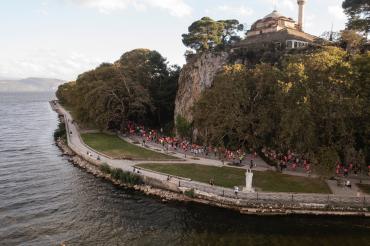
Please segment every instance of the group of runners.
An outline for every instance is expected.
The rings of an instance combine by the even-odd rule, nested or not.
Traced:
[[[310,173],[311,171],[311,167],[310,160],[303,155],[296,154],[289,150],[285,153],[281,153],[277,151],[270,148],[262,148],[262,152],[266,158],[273,162],[277,164],[281,171],[285,169],[289,169],[295,172],[298,168],[302,168],[305,172]],[[349,162],[349,164],[343,164],[338,161],[336,164],[336,175],[339,177],[349,177],[347,176],[352,173],[357,176],[361,171],[361,167],[357,164],[353,164],[353,162]],[[370,165],[367,166],[367,173],[370,177]]]
[[[187,140],[180,139],[175,137],[165,136],[162,128],[159,130],[147,129],[143,126],[130,122],[127,127],[129,134],[141,138],[142,144],[151,143],[160,144],[165,151],[173,151],[183,153],[185,157],[189,154],[202,157],[219,159],[223,162],[228,161],[234,164],[242,164],[245,159],[250,159],[250,165],[251,169],[255,165],[253,160],[257,158],[257,152],[251,149],[249,156],[244,150],[240,149],[235,151],[221,147],[215,147],[195,144]],[[284,153],[275,150],[271,148],[263,148],[262,153],[267,159],[276,164],[281,171],[288,169],[292,171],[297,171],[299,168],[307,173],[311,173],[311,163],[309,159],[303,155],[295,153],[290,150]],[[346,177],[350,173],[354,173],[356,176],[360,171],[359,166],[351,163],[347,165],[338,162],[336,166],[336,175]],[[368,174],[370,177],[370,164],[368,167]]]
[[[346,164],[340,163],[339,160],[336,164],[336,175],[342,177],[348,177],[348,175],[352,173],[357,176],[357,175],[361,173],[361,166],[360,166],[357,164],[353,164],[353,162],[348,163],[350,164]],[[368,168],[367,173],[369,177],[370,175],[370,165],[368,165],[367,170]]]
[[[241,149],[234,151],[226,148],[220,147],[215,147],[204,145],[196,144],[184,139],[180,139],[175,137],[165,136],[162,129],[158,130],[160,131],[155,130],[147,129],[143,126],[136,125],[130,122],[127,127],[129,132],[131,136],[135,136],[140,138],[142,145],[149,143],[153,143],[160,144],[165,151],[174,151],[182,153],[185,155],[190,154],[196,157],[197,156],[209,158],[213,158],[221,160],[222,162],[229,161],[235,164],[239,164],[241,165],[243,161],[247,159],[247,153]],[[248,159],[250,159],[253,165],[253,159],[257,158],[257,154],[255,151],[251,151]]]
[[[285,169],[289,169],[293,171],[297,171],[298,168],[302,168],[305,172],[310,173],[311,171],[311,165],[310,160],[303,155],[298,154],[293,152],[289,150],[285,153],[279,152],[270,148],[264,148],[263,147],[262,152],[266,158],[267,158],[274,163],[276,163],[282,172]]]

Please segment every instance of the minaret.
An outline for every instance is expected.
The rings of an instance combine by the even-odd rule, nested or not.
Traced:
[[[306,0],[297,0],[297,2],[299,6],[298,24],[298,27],[300,31],[303,31],[304,19],[304,5],[306,2]]]

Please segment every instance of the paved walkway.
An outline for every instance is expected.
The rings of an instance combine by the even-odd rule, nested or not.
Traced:
[[[222,166],[232,161],[225,161],[225,164],[224,164],[213,154],[206,156],[202,154],[195,155],[187,152],[185,158],[185,152],[181,150],[176,150],[170,146],[168,152],[165,152],[160,144],[153,142],[146,142],[145,148],[149,149],[153,151],[159,152],[174,156],[181,159],[197,164],[217,166]],[[261,171],[274,170],[274,168],[269,165],[263,160],[259,157],[255,158],[252,158],[255,166],[252,170]],[[130,135],[129,137],[119,136],[126,141],[143,147],[140,143],[142,143],[142,138],[134,135]],[[249,168],[249,164],[252,157],[247,157],[242,163],[242,165],[226,165],[229,166],[245,169]]]
[[[164,163],[162,164],[180,163],[178,162],[191,164],[192,163],[204,165],[221,166],[223,163],[218,163],[207,159],[201,158],[198,160],[194,160],[190,158],[183,158],[179,160],[175,161],[136,161],[117,159],[113,159],[101,153],[100,153],[86,145],[81,138],[77,124],[75,122],[72,125],[73,119],[70,113],[57,103],[57,104],[52,106],[58,111],[65,116],[65,121],[68,137],[69,144],[74,150],[82,155],[86,159],[90,159],[96,162],[105,163],[114,168],[119,168],[125,171],[133,172],[135,165],[143,163]],[[161,180],[167,180],[168,175],[165,175],[158,173],[150,171],[150,172],[140,169],[141,174],[143,175]],[[173,179],[174,184],[177,180]],[[100,159],[98,162],[98,155]],[[187,178],[182,180],[188,180]],[[180,156],[176,156],[180,158]]]
[[[167,154],[180,158],[179,160],[165,161],[137,161],[117,159],[113,159],[92,149],[83,142],[80,135],[78,127],[76,123],[72,124],[73,119],[70,113],[57,103],[52,107],[65,116],[65,121],[68,136],[69,144],[85,158],[94,160],[95,162],[106,163],[114,168],[121,168],[122,170],[132,172],[135,165],[143,163],[161,163],[165,164],[180,163],[196,164],[212,166],[221,166],[223,165],[221,161],[214,159],[204,158],[202,157],[189,155],[185,158],[183,153],[171,151]],[[352,184],[352,189],[340,187],[338,187],[336,181],[327,181],[328,184],[334,195],[357,196],[359,191],[356,186]],[[161,180],[167,180],[168,176],[158,173],[150,171],[150,172],[140,169],[140,172],[144,175]],[[272,168],[261,159],[257,158],[255,162],[258,166],[253,170],[264,171]],[[162,153],[161,146],[154,143],[148,143],[145,148]],[[134,144],[137,139],[122,137],[127,141]],[[290,175],[302,176],[302,174],[298,173],[289,172]],[[353,184],[354,184],[358,181],[354,179],[350,179]],[[249,164],[238,168],[248,168]],[[99,155],[100,161],[96,161]],[[177,179],[172,182],[177,182]],[[90,155],[86,154],[90,152]]]
[[[154,143],[147,143],[144,148],[154,151],[167,154],[174,157],[179,158],[179,160],[163,161],[137,161],[117,159],[113,159],[101,153],[100,153],[86,145],[81,138],[79,129],[76,123],[72,124],[73,120],[71,114],[60,105],[56,104],[55,108],[65,115],[67,127],[69,130],[69,137],[70,143],[82,153],[86,153],[88,152],[93,156],[89,157],[96,160],[99,155],[101,163],[106,163],[113,166],[113,167],[120,168],[131,171],[135,165],[143,163],[161,163],[166,164],[181,163],[196,164],[212,166],[223,166],[222,162],[218,160],[214,159],[206,158],[198,156],[187,155],[186,159],[183,153],[171,151],[165,153],[161,148],[161,146]],[[254,161],[258,166],[253,170],[263,171],[271,169],[262,159],[258,158]],[[133,144],[138,139],[134,139],[121,136],[124,140]],[[239,168],[247,169],[249,165],[246,165]],[[135,144],[142,147],[141,144]]]

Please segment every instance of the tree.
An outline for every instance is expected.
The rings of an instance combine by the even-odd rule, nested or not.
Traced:
[[[226,46],[229,45],[230,45],[241,40],[241,38],[238,34],[238,32],[243,31],[244,27],[244,25],[239,23],[239,21],[234,19],[230,20],[221,20],[217,22],[224,24],[223,25],[223,31],[221,39],[222,45]]]
[[[345,30],[341,32],[340,40],[345,48],[349,53],[352,53],[359,49],[361,45],[364,41],[364,39],[361,35],[357,34],[354,30]]]
[[[367,38],[368,35],[370,30],[370,5],[369,0],[344,0],[342,6],[345,12],[349,18],[347,25],[348,29],[351,29],[360,31],[364,33],[366,38]]]
[[[204,17],[199,20],[194,22],[188,29],[189,33],[182,35],[184,45],[199,52],[209,50],[214,48],[221,43],[221,38],[223,30],[223,25],[220,23],[208,17]]]
[[[95,69],[79,75],[75,83],[66,84],[60,87],[57,92],[58,98],[69,106],[74,109],[75,113],[79,121],[85,124],[91,125],[100,129],[119,130],[125,130],[128,121],[133,121],[143,124],[153,126],[165,126],[173,121],[173,116],[175,96],[177,88],[177,80],[179,72],[178,68],[169,67],[166,60],[158,52],[145,49],[136,49],[122,55],[120,59],[113,64],[107,63],[102,64]]]
[[[365,154],[367,163],[370,163],[370,126],[369,122],[370,116],[370,69],[369,71],[370,63],[370,52],[360,55],[354,57],[352,63],[354,70],[354,91],[355,97],[358,101],[360,105],[360,113],[359,117],[355,119],[355,125],[354,123],[356,138],[356,149],[363,149]]]
[[[208,50],[212,50],[218,47],[224,47],[232,44],[240,40],[238,32],[243,30],[243,25],[236,20],[224,20],[216,21],[208,17],[204,17],[199,20],[194,22],[188,29],[188,33],[182,35],[184,45],[198,52],[203,52]]]
[[[354,116],[354,109],[351,92],[352,85],[351,76],[352,71],[349,62],[346,62],[346,52],[338,48],[331,47],[314,52],[309,55],[299,55],[291,57],[283,66],[283,73],[286,77],[282,80],[285,84],[292,83],[292,85],[285,97],[285,113],[281,116],[286,119],[281,127],[283,136],[285,132],[290,132],[294,129],[298,129],[286,139],[285,145],[292,147],[296,146],[300,146],[299,151],[316,152],[320,146],[327,147],[335,147],[339,152],[344,141],[350,142],[352,138],[351,133],[351,120]]]
[[[208,144],[219,145],[235,149],[242,147],[257,149],[263,147],[271,147],[281,152],[291,151],[306,155],[314,164],[319,164],[320,170],[330,170],[334,167],[336,160],[356,162],[361,165],[364,156],[370,158],[370,128],[368,122],[370,118],[370,83],[369,79],[370,53],[351,57],[343,49],[335,47],[324,47],[307,53],[286,55],[276,65],[266,64],[258,64],[251,68],[238,64],[225,67],[223,71],[216,76],[212,88],[205,91],[194,107],[194,128],[198,130],[201,138]]]
[[[213,87],[203,95],[194,108],[194,124],[203,139],[208,143],[219,146],[224,146],[232,148],[239,148],[240,146],[258,148],[264,145],[271,137],[277,129],[279,121],[277,117],[279,113],[277,99],[278,95],[276,79],[279,75],[276,70],[270,65],[265,64],[259,65],[254,69],[248,70],[244,65],[236,64],[238,65],[228,66],[216,77]]]
[[[341,37],[341,33],[340,32],[326,31],[324,32],[319,36],[322,38],[329,41],[335,42],[339,42]]]
[[[185,138],[191,138],[191,129],[192,127],[190,123],[183,117],[179,115],[176,118],[175,126],[176,124],[176,129],[180,137]]]
[[[60,85],[57,90],[56,95],[60,102],[64,105],[70,105],[74,103],[75,95],[74,97],[76,83],[77,82],[73,81],[71,82],[70,82]]]

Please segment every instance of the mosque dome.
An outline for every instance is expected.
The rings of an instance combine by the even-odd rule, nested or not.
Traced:
[[[258,20],[252,25],[250,30],[247,33],[247,37],[248,37],[265,33],[275,32],[286,28],[293,29],[297,29],[296,22],[291,18],[284,16],[281,14],[276,10],[273,11],[273,12]]]
[[[272,18],[274,18],[285,17],[276,10],[273,11],[273,12],[265,16],[263,19]]]

